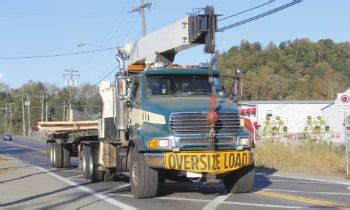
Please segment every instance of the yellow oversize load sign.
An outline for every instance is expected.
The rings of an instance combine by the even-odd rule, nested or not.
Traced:
[[[251,164],[252,160],[250,160],[250,151],[215,151],[211,152],[210,151],[206,152],[192,152],[170,153],[164,153],[164,163],[166,169],[170,169],[187,171],[196,172],[221,173],[222,173],[238,169]]]

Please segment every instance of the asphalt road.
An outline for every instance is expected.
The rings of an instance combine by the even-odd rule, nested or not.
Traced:
[[[256,179],[253,192],[244,194],[228,194],[222,184],[208,186],[195,183],[166,183],[161,186],[161,191],[158,197],[150,199],[135,199],[130,192],[130,184],[126,181],[108,181],[101,183],[91,183],[83,178],[77,164],[77,160],[72,160],[72,169],[54,169],[50,167],[46,155],[46,144],[35,140],[16,137],[10,142],[0,142],[0,157],[6,157],[11,165],[6,165],[6,161],[0,161],[0,208],[18,208],[95,209],[149,209],[153,210],[160,209],[188,210],[203,209],[303,209],[309,208],[318,209],[350,209],[350,180],[319,179],[310,177],[306,178],[281,175],[261,169],[256,171]],[[10,170],[15,168],[19,170]]]

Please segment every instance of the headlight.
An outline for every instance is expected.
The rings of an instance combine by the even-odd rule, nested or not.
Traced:
[[[169,146],[169,140],[167,139],[159,139],[158,142],[158,144],[160,148],[164,147],[168,148]]]
[[[149,138],[148,144],[148,148],[151,149],[170,149],[171,145],[172,145],[170,139],[172,138],[151,138],[150,140]]]
[[[249,147],[250,147],[250,138],[244,137],[243,138],[239,138],[238,141],[238,146]]]

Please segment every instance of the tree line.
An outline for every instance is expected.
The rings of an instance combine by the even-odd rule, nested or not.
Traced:
[[[270,43],[264,49],[259,42],[252,43],[242,40],[240,46],[233,46],[226,52],[219,54],[218,65],[222,75],[234,75],[234,70],[238,68],[242,70],[243,92],[242,100],[329,100],[334,99],[337,93],[345,90],[350,84],[350,42],[336,43],[329,39],[325,39],[314,42],[307,39],[298,39],[293,41],[286,41],[279,44]],[[18,88],[12,89],[6,84],[0,82],[0,107],[1,111],[0,120],[0,133],[8,132],[10,125],[12,133],[21,134],[24,116],[26,129],[37,126],[37,121],[41,121],[42,113],[50,121],[63,120],[69,101],[69,88],[60,88],[55,85],[41,82],[30,81]],[[87,113],[98,118],[102,108],[97,86],[89,84],[83,84],[73,90],[72,105],[74,109]],[[224,77],[224,89],[229,90],[232,80]],[[30,115],[28,115],[28,105],[30,110]]]
[[[240,46],[235,46],[220,55],[218,65],[221,72],[225,75],[234,75],[234,69],[240,68],[242,71],[242,78],[243,100],[329,100],[334,99],[337,93],[347,89],[350,82],[350,42],[336,43],[329,39],[325,39],[313,42],[308,39],[296,39],[296,40],[282,42],[278,45],[270,42],[266,48],[262,48],[261,44],[257,42],[252,43],[242,40]],[[226,88],[230,87],[230,80],[224,82]]]
[[[55,85],[39,82],[30,81],[18,88],[14,89],[9,88],[9,86],[3,83],[0,83],[0,110],[1,108],[0,122],[2,126],[0,126],[0,133],[10,132],[17,134],[23,134],[23,118],[24,120],[26,132],[32,128],[37,128],[37,122],[42,120],[55,121],[60,121],[68,118],[68,110],[70,99],[70,92],[69,88],[60,88]],[[78,87],[72,89],[72,96],[71,105],[73,109],[84,112],[92,117],[98,117],[101,110],[101,100],[99,96],[97,86],[89,84],[83,84]]]

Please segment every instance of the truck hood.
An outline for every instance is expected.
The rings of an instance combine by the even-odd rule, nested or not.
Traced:
[[[144,105],[142,110],[162,115],[167,119],[169,119],[170,114],[174,112],[209,112],[209,107],[210,97],[165,97],[161,98],[156,98],[148,99]],[[226,98],[217,98],[216,103],[216,112],[238,112],[237,106],[231,101]]]

